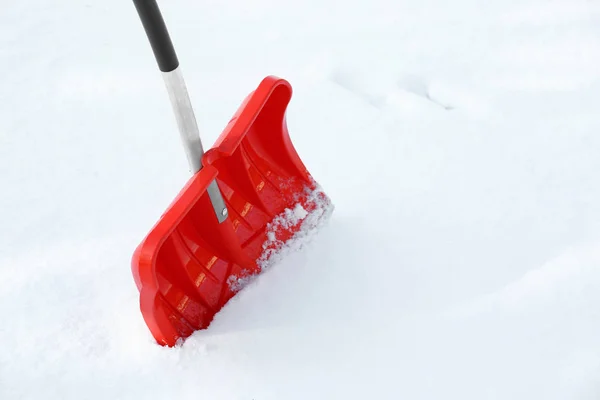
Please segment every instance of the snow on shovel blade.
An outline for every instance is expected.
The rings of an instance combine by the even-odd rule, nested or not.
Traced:
[[[245,283],[261,272],[285,246],[289,245],[297,237],[315,228],[329,216],[333,209],[330,199],[322,192],[298,156],[292,144],[286,127],[285,114],[292,92],[290,84],[285,80],[269,76],[247,97],[215,144],[202,158],[203,168],[190,179],[134,253],[131,269],[140,294],[140,306],[143,317],[153,336],[160,345],[174,346],[197,330],[207,328],[214,316]],[[216,179],[226,203],[229,217],[219,224],[207,192],[208,185]]]

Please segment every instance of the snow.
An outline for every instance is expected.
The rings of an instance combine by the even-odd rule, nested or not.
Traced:
[[[188,178],[187,164],[161,78],[132,3],[113,0],[100,2],[24,0],[4,3],[0,12],[0,386],[0,399],[365,399],[598,399],[600,395],[600,135],[600,4],[585,0],[398,1],[340,2],[333,0],[228,2],[179,0],[159,2],[178,53],[205,144],[212,145],[244,97],[269,73],[289,79],[294,89],[287,122],[297,152],[336,207],[328,222],[242,290],[217,316],[211,327],[192,336],[180,347],[169,349],[155,345],[139,313],[137,291],[128,266],[133,250]]]

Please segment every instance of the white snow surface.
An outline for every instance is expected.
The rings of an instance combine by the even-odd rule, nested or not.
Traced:
[[[307,167],[336,206],[328,222],[299,248],[293,249],[246,287],[221,311],[208,329],[196,333],[178,348],[156,346],[141,317],[130,265],[132,252],[190,176],[166,92],[133,4],[128,1],[23,0],[3,2],[0,16],[0,400],[17,399],[273,399],[598,400],[600,394],[600,3],[595,0],[496,0],[244,1],[176,0],[159,2],[176,48],[206,146],[212,145],[242,100],[266,74],[288,78],[295,90],[287,115],[292,141]]]

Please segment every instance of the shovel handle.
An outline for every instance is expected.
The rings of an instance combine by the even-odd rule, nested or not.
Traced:
[[[158,66],[162,74],[175,116],[184,148],[186,153],[190,170],[194,175],[202,168],[201,160],[204,153],[196,120],[189,96],[172,42],[156,0],[133,0],[136,9],[153,51]],[[208,187],[207,192],[219,223],[225,221],[228,216],[228,209],[215,179]]]
[[[163,72],[170,72],[174,70],[180,65],[170,37],[160,10],[155,0],[133,0],[135,6],[151,46],[159,68]]]
[[[201,159],[204,153],[195,116],[189,96],[172,42],[156,0],[132,0],[135,6],[153,51],[157,63],[162,74],[175,116],[190,169],[193,174],[201,169]]]

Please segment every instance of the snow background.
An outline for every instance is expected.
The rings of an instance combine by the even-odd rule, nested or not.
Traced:
[[[292,140],[306,165],[337,207],[330,221],[302,250],[290,254],[237,296],[219,315],[208,330],[196,333],[179,349],[155,346],[138,310],[138,297],[129,267],[132,251],[189,177],[168,97],[131,1],[22,0],[4,3],[0,9],[0,348],[0,399],[366,399],[562,399],[594,400],[600,398],[600,113],[600,3],[592,0],[453,1],[377,0],[351,3],[333,0],[290,2],[263,0],[233,2],[177,0],[159,2],[183,69],[205,145],[212,144],[247,93],[268,73],[289,79],[295,91],[287,115]]]

